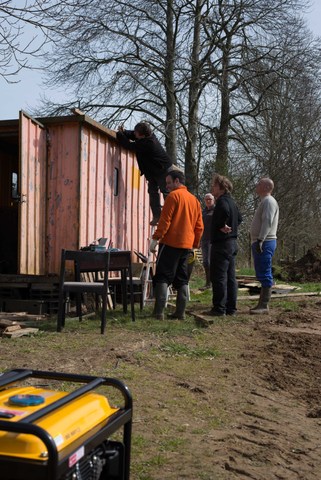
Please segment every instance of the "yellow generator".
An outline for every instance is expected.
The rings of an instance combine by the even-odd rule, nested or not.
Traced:
[[[129,390],[123,383],[116,379],[52,372],[17,369],[0,374],[0,480],[129,480],[132,418],[132,399]],[[106,396],[96,392],[101,385],[121,392],[123,407],[111,407]],[[83,384],[69,392],[47,388],[48,383],[56,385],[58,381],[64,386],[71,384]],[[110,438],[116,431],[117,441]]]

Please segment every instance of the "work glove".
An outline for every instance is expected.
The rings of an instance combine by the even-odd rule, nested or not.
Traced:
[[[257,239],[256,246],[256,252],[259,254],[263,253],[263,240],[259,239]]]
[[[158,240],[155,239],[151,239],[150,244],[149,251],[152,253],[156,253],[156,249],[158,244]]]
[[[194,249],[190,249],[188,253],[187,259],[187,263],[190,264],[194,263],[196,259],[196,251]]]

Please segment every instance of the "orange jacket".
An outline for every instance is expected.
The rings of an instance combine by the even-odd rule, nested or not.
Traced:
[[[189,192],[186,186],[182,185],[169,193],[165,200],[157,228],[152,238],[160,241],[160,243],[168,245],[172,247],[190,249],[199,247],[201,237],[204,229],[200,204],[196,197]]]

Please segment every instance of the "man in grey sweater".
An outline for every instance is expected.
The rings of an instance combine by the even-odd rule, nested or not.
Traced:
[[[254,214],[250,231],[255,272],[257,278],[261,284],[260,298],[257,306],[249,311],[252,314],[263,314],[268,313],[269,309],[268,305],[271,297],[271,291],[273,283],[272,266],[272,260],[276,247],[277,231],[279,215],[279,209],[278,204],[274,197],[271,195],[274,187],[273,181],[269,178],[261,178],[256,186],[256,192],[259,196],[261,201]]]

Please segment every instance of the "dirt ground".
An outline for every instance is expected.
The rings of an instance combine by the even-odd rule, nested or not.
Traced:
[[[249,302],[240,302],[237,318],[216,320],[206,328],[195,327],[172,331],[171,322],[153,326],[143,314],[135,326],[110,325],[105,336],[100,336],[98,325],[96,330],[68,329],[59,334],[53,330],[32,338],[0,339],[0,370],[16,367],[35,368],[111,376],[122,379],[132,391],[135,409],[133,431],[132,480],[190,479],[211,480],[253,479],[258,480],[320,480],[321,472],[321,302],[319,297],[299,297],[291,307],[276,299],[271,302],[271,314],[261,317],[248,315]],[[204,306],[197,304],[192,311],[201,310]]]

